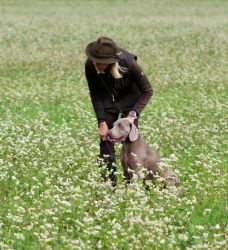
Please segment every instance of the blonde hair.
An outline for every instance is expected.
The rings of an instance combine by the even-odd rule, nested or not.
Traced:
[[[113,78],[118,79],[122,78],[123,76],[123,74],[122,73],[124,73],[128,70],[125,68],[120,66],[118,62],[117,62],[113,63],[113,64],[110,69],[110,72],[113,77]],[[123,72],[121,73],[119,72]]]

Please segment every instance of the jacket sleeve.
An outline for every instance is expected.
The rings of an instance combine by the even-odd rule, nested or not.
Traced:
[[[91,61],[89,60],[87,60],[85,66],[85,73],[88,84],[90,95],[90,96],[92,103],[96,116],[98,123],[105,121],[105,115],[103,101],[101,94],[100,86],[98,81],[97,74],[94,67],[93,66]]]
[[[139,99],[137,101],[132,109],[138,113],[140,113],[145,107],[153,94],[153,90],[151,85],[149,81],[142,70],[138,64],[135,60],[132,60],[131,66],[130,67],[132,76],[132,80],[134,81],[141,93],[141,95]]]

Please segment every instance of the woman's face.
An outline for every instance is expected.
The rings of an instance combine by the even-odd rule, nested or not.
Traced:
[[[110,64],[104,64],[93,61],[93,65],[94,65],[97,71],[105,71],[108,67]]]

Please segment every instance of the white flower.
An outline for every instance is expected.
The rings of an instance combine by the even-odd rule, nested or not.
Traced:
[[[185,241],[189,240],[188,239],[188,236],[185,234],[178,234],[179,239]]]
[[[21,233],[14,233],[14,235],[17,239],[24,240],[25,240],[25,238],[23,234]]]
[[[200,225],[196,225],[196,228],[200,230],[204,230],[204,226]]]
[[[49,141],[48,139],[44,139],[43,143],[46,145],[48,145]]]

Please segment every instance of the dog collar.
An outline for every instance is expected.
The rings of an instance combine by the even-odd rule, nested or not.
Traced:
[[[125,144],[130,144],[131,141],[130,140],[128,136],[126,139],[127,140],[125,140],[120,143]]]

